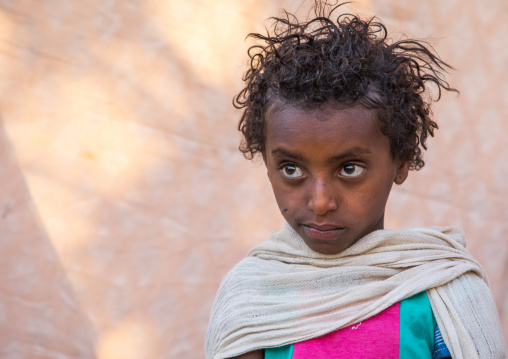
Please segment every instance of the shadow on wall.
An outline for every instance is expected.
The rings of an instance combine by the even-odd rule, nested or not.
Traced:
[[[5,135],[3,125],[0,120],[0,172],[3,180],[0,189],[0,227],[2,231],[0,242],[0,298],[0,357],[5,358],[20,358],[57,357],[62,354],[69,357],[92,358],[95,338],[94,330],[79,302],[58,256],[39,219],[12,149]]]
[[[250,28],[254,12],[265,18],[279,6],[257,1],[247,5],[232,1],[181,3],[159,1],[63,3],[54,1],[34,4],[13,3],[2,4],[0,36],[1,61],[0,105],[5,117],[5,128],[20,163],[17,180],[26,180],[40,221],[37,233],[47,230],[47,236],[28,235],[29,247],[12,240],[3,265],[24,273],[39,272],[40,292],[16,287],[18,276],[1,283],[1,290],[10,293],[14,301],[6,304],[6,313],[29,313],[28,306],[49,307],[51,314],[32,313],[39,326],[33,330],[22,321],[9,321],[0,330],[9,351],[21,350],[32,358],[62,355],[99,359],[192,356],[202,348],[209,311],[220,278],[255,241],[280,224],[273,203],[269,190],[259,197],[259,187],[266,183],[263,172],[252,170],[236,150],[238,138],[234,129],[238,114],[232,110],[231,100],[241,77],[245,47],[239,48]],[[59,280],[77,304],[72,308],[55,289],[47,284]],[[72,341],[64,341],[70,330],[84,331]],[[54,343],[52,355],[42,351],[43,343]],[[42,253],[53,252],[51,271]],[[30,222],[25,217],[16,221],[26,229]],[[30,247],[30,255],[17,255],[16,253]],[[72,353],[73,345],[82,352]],[[21,216],[20,208],[12,213]]]

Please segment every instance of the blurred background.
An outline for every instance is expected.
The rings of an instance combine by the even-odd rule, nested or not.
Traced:
[[[240,138],[235,128],[241,114],[230,103],[242,86],[241,77],[247,66],[247,33],[263,31],[265,18],[280,14],[280,8],[306,15],[310,1],[292,0],[100,0],[78,1],[54,0],[0,0],[0,358],[93,358],[104,359],[159,358],[202,358],[209,311],[222,276],[254,246],[282,225],[262,163],[245,161],[237,149]],[[450,0],[446,1],[367,0],[354,2],[352,11],[369,16],[376,14],[389,28],[394,40],[405,34],[428,40],[443,58],[457,69],[447,77],[462,95],[448,94],[433,109],[440,129],[429,143],[425,169],[411,174],[405,185],[395,188],[388,205],[386,228],[455,224],[467,233],[468,247],[488,272],[506,336],[508,332],[508,151],[506,144],[508,96],[508,21],[508,3],[504,0]]]

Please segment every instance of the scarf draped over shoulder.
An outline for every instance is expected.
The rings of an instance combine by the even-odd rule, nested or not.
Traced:
[[[454,359],[506,358],[506,350],[497,312],[484,271],[465,248],[465,239],[462,231],[452,227],[415,228],[400,230],[378,230],[362,238],[343,252],[333,255],[320,254],[311,250],[287,223],[281,231],[273,234],[268,240],[253,248],[248,255],[229,272],[223,280],[213,306],[206,341],[206,359],[219,359],[231,357],[255,350],[305,341],[354,324],[373,316],[394,304],[419,292],[426,291],[439,327]]]

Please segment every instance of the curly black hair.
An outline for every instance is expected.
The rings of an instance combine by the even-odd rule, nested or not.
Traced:
[[[316,18],[301,23],[295,16],[285,12],[282,18],[272,17],[273,23],[265,35],[252,33],[247,36],[265,42],[249,48],[250,67],[244,75],[245,88],[235,97],[233,103],[236,108],[244,109],[238,128],[244,135],[239,148],[246,158],[253,159],[256,153],[263,153],[265,148],[265,118],[268,110],[275,102],[293,105],[303,109],[313,109],[332,102],[346,107],[359,105],[376,110],[381,132],[390,138],[391,157],[409,163],[410,169],[419,170],[426,164],[422,157],[422,148],[426,150],[426,140],[438,127],[431,117],[430,103],[440,99],[442,90],[458,92],[445,81],[443,73],[452,67],[443,62],[427,42],[413,39],[404,39],[394,42],[387,37],[386,27],[374,18],[365,20],[348,13],[339,15],[333,22],[333,13],[344,4],[334,5],[316,2],[314,9]],[[433,99],[429,89],[430,83],[437,87],[437,95]]]

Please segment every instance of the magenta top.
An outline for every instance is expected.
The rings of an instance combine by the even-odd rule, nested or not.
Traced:
[[[265,359],[337,359],[341,358],[356,359],[397,359],[401,358],[424,359],[439,359],[451,357],[437,326],[426,292],[422,292],[393,305],[372,317],[348,327],[337,330],[322,336],[305,341],[274,348],[265,348]]]

